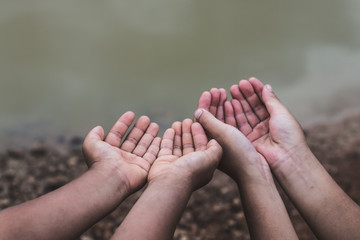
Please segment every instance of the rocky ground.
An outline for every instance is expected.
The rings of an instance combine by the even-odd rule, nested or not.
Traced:
[[[60,139],[57,144],[36,143],[31,148],[24,150],[13,148],[0,153],[0,209],[24,202],[56,189],[70,181],[86,171],[86,166],[83,161],[80,148],[83,139],[77,137],[69,139]],[[176,230],[174,238],[183,240],[188,239],[249,239],[249,236],[239,196],[235,185],[230,179],[217,171],[211,183],[194,193],[182,218]],[[326,124],[319,124],[306,129],[305,131],[309,145],[324,166],[342,188],[359,204],[360,196],[360,114]],[[141,193],[137,193],[128,199],[112,213],[90,229],[78,239],[84,240],[99,239],[108,239],[125,216]],[[316,239],[299,214],[288,199],[285,194],[282,194],[293,223],[300,239]]]

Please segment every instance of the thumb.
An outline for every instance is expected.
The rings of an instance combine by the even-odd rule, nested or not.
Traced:
[[[219,162],[223,152],[222,148],[218,142],[214,139],[213,139],[209,141],[207,145],[207,150],[210,154],[217,162],[217,163]]]
[[[225,123],[224,123],[217,119],[209,112],[204,109],[200,109],[197,109],[194,114],[195,118],[212,137],[216,139],[221,136],[225,129]]]
[[[105,136],[104,129],[100,126],[96,126],[98,127],[93,128],[87,135],[84,141],[84,145],[89,142],[96,141],[103,141]]]
[[[280,111],[287,111],[286,107],[283,105],[273,91],[272,87],[271,86],[267,84],[263,89],[262,94],[262,99],[265,104],[270,116]]]
[[[102,127],[101,126],[97,126],[90,131],[85,138],[84,142],[82,146],[82,150],[85,158],[86,164],[87,162],[88,167],[90,167],[92,163],[88,159],[92,158],[91,157],[91,153],[93,152],[94,144],[95,144],[100,141],[103,141],[104,137],[104,131]]]

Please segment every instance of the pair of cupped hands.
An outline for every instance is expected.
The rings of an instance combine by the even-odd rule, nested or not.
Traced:
[[[193,191],[208,183],[217,167],[236,181],[247,175],[263,177],[271,179],[270,166],[276,168],[286,168],[286,160],[292,152],[299,148],[306,146],[304,137],[299,124],[288,111],[278,100],[269,85],[265,85],[256,78],[251,78],[247,80],[241,80],[238,85],[231,86],[230,91],[232,98],[231,102],[227,100],[226,90],[213,88],[209,91],[204,92],[199,99],[198,108],[195,112],[195,121],[186,118],[183,122],[174,122],[171,128],[167,129],[162,138],[157,136],[160,127],[155,123],[151,123],[148,117],[142,116],[138,119],[128,135],[124,138],[135,118],[135,113],[127,112],[120,117],[106,136],[102,127],[98,126],[90,131],[84,141],[83,150],[87,165],[91,169],[100,171],[104,174],[118,174],[125,186],[128,195],[139,189],[146,183],[169,178],[176,178],[189,185]]]

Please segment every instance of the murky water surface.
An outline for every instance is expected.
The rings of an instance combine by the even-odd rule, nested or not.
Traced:
[[[101,123],[107,130],[120,114],[131,109],[138,115],[147,114],[163,128],[170,127],[173,121],[191,117],[200,94],[212,87],[228,88],[241,79],[256,76],[265,82],[272,84],[280,97],[303,123],[322,117],[328,117],[345,109],[358,107],[360,95],[360,0],[279,1],[218,1],[214,0],[198,1],[183,0],[179,1],[150,0],[132,1],[107,0],[103,1],[85,0],[75,1],[29,0],[0,0],[0,144],[7,145],[11,136],[27,138],[75,134],[83,135],[94,126]]]

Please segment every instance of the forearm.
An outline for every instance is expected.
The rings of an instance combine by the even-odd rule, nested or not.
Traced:
[[[176,226],[186,206],[192,192],[181,179],[173,182],[170,178],[163,181],[155,181],[149,184],[144,192],[116,231],[112,239],[126,239],[163,240],[172,239]]]
[[[308,150],[307,152],[298,153],[298,155],[289,156],[289,159],[283,163],[281,168],[274,168],[274,171],[279,181],[302,215],[319,239],[360,239],[360,207],[347,196],[344,192],[335,182],[312,153]]]
[[[238,186],[250,234],[252,239],[298,239],[298,238],[294,229],[283,202],[277,190],[271,175],[266,177],[260,174],[254,178],[240,178],[236,181]]]
[[[121,186],[118,180],[92,170],[89,170],[77,179],[58,189],[37,199],[3,210],[0,214],[0,235],[5,239],[14,239],[18,240],[25,239],[74,239],[114,209],[125,197],[127,193],[121,190]]]

